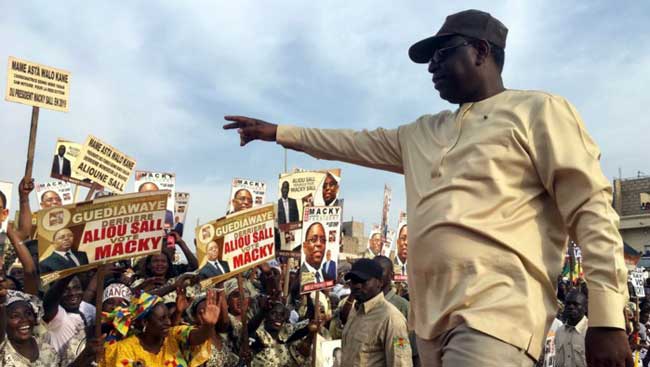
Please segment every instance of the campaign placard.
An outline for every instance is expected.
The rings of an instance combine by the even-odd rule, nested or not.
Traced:
[[[20,59],[10,56],[8,61],[7,82],[5,100],[48,109],[65,112],[69,112],[69,87],[71,74],[67,71]]]
[[[0,208],[0,239],[4,239],[1,237],[5,237],[9,220],[8,220],[10,212],[11,206],[12,191],[13,189],[13,183],[2,181],[0,181],[0,201],[2,205]]]
[[[364,258],[369,258],[371,259],[382,254],[382,250],[384,244],[382,240],[382,232],[380,226],[381,225],[373,224],[369,235],[367,244],[367,248],[363,255]]]
[[[392,260],[394,265],[394,282],[407,282],[407,267],[408,245],[408,236],[407,219],[405,215],[398,224],[397,235],[395,241],[395,249]]]
[[[72,169],[73,165],[80,153],[82,148],[80,144],[60,138],[58,138],[55,146],[51,169],[50,177],[60,180],[87,187],[92,187],[92,181],[77,173]]]
[[[175,174],[173,173],[156,172],[136,170],[135,173],[135,192],[146,192],[164,190],[168,191],[169,195],[167,203],[167,208],[165,218],[165,229],[173,229],[175,202]]]
[[[388,229],[388,222],[391,202],[392,200],[392,189],[387,185],[384,186],[383,200],[381,220],[381,224],[380,226],[382,233],[382,239],[384,243],[389,243],[386,238],[386,233]]]
[[[232,213],[251,208],[259,207],[265,203],[266,183],[262,182],[239,178],[234,178],[231,187],[230,199],[228,205],[227,212]]]
[[[160,252],[162,247],[163,225],[168,195],[167,191],[158,191],[105,197],[76,204],[40,210],[37,215],[38,231],[38,246],[39,264],[42,282],[48,283],[78,272],[82,272],[101,264]]]
[[[182,192],[175,192],[174,226],[174,230],[182,236],[183,234],[183,230],[189,207],[190,193]]]
[[[301,245],[303,212],[305,207],[316,206],[339,206],[343,203],[339,196],[341,169],[330,169],[318,171],[307,171],[299,170],[289,173],[281,174],[279,180],[279,198],[277,202],[277,219],[279,228],[282,233],[282,252],[294,252],[299,251]]]
[[[207,287],[232,277],[237,274],[275,258],[274,233],[274,215],[273,204],[268,204],[260,207],[240,211],[199,226],[195,229],[195,236],[197,243],[197,258],[199,262],[199,275],[202,287]]]
[[[629,272],[628,276],[634,290],[635,296],[639,298],[645,298],[645,291],[644,286],[645,282],[644,273],[645,269],[641,268],[637,268],[634,270]]]
[[[390,257],[391,255],[394,251],[395,244],[394,240],[395,240],[396,231],[393,229],[388,229],[386,235],[386,237],[383,243],[381,252],[382,256]]]
[[[319,347],[317,350],[317,356],[318,366],[327,367],[340,367],[342,364],[342,356],[341,339],[331,340],[327,340],[319,335],[317,337],[317,342],[319,343]]]
[[[102,141],[95,136],[89,135],[82,147],[79,155],[73,165],[74,172],[101,185],[105,188],[116,193],[121,194],[125,192],[126,185],[132,172],[135,167],[136,161],[118,150],[112,146]]]
[[[72,186],[68,182],[56,180],[58,181],[52,181],[41,183],[37,183],[35,187],[35,192],[40,209],[47,209],[53,207],[59,207],[59,206],[72,204],[74,200]]]
[[[303,233],[301,251],[301,293],[305,293],[334,287],[337,276],[340,237],[341,215],[341,207],[337,206],[331,207],[316,206],[305,208],[303,223]]]

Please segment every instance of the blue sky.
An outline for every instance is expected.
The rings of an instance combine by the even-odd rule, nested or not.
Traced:
[[[177,190],[192,192],[188,224],[213,219],[224,213],[233,176],[266,181],[270,190],[267,199],[276,199],[278,174],[283,169],[283,150],[275,144],[253,143],[242,149],[235,133],[221,130],[223,114],[244,114],[280,123],[333,128],[397,127],[427,113],[456,108],[438,98],[425,67],[408,61],[407,48],[414,42],[435,32],[448,14],[468,8],[487,10],[509,27],[504,78],[507,88],[544,90],[567,97],[577,108],[601,149],[603,170],[611,180],[621,167],[624,177],[636,176],[638,170],[650,174],[647,149],[650,122],[645,111],[650,100],[645,89],[650,83],[650,38],[646,37],[650,2],[571,1],[474,1],[460,2],[406,1],[338,1],[316,2],[282,1],[103,2],[71,1],[63,3],[24,1],[5,6],[0,15],[0,63],[11,55],[72,72],[70,113],[41,110],[34,175],[38,181],[47,180],[56,137],[82,142],[92,133],[136,159],[138,169],[177,172]],[[392,226],[396,225],[398,211],[405,208],[403,179],[399,175],[333,162],[316,160],[300,153],[288,152],[289,168],[343,168],[342,195],[346,199],[345,219],[365,220],[367,232],[372,222],[379,222],[384,182],[393,188]],[[31,108],[3,101],[0,105],[3,155],[0,165],[0,180],[17,182],[24,171]]]

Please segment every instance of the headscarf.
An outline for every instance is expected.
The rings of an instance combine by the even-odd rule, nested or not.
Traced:
[[[21,301],[28,303],[32,307],[33,311],[36,316],[37,321],[43,318],[44,312],[41,300],[37,297],[33,295],[19,291],[11,290],[7,290],[7,294],[5,302],[5,306],[9,306],[13,303]]]
[[[113,283],[105,287],[103,294],[102,303],[109,299],[114,298],[122,298],[126,300],[130,300],[133,296],[130,288],[125,285],[121,283]]]
[[[156,305],[163,302],[162,298],[143,292],[141,294],[133,297],[130,301],[130,305],[125,307],[117,307],[109,313],[103,313],[104,319],[107,322],[111,323],[115,329],[124,336],[134,333],[132,326],[135,321],[143,319],[149,315]]]

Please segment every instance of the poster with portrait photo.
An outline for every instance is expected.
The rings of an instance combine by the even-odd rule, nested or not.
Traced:
[[[366,246],[366,250],[364,253],[363,257],[371,259],[382,254],[382,251],[384,243],[382,241],[382,233],[380,225],[373,224],[370,231],[367,242]]]
[[[74,202],[72,185],[67,182],[59,180],[40,183],[35,184],[35,192],[40,209],[46,209],[59,206],[72,204]]]
[[[176,192],[175,195],[174,218],[174,230],[182,236],[186,218],[189,207],[190,193],[184,192]]]
[[[173,229],[175,202],[175,174],[171,173],[135,170],[135,192],[153,192],[161,190],[167,190],[169,193],[166,210],[165,219],[165,229],[169,230]]]
[[[199,276],[201,280],[201,286],[205,288],[234,276],[267,261],[275,258],[274,225],[274,211],[273,204],[267,204],[260,207],[240,211],[220,218],[198,226],[195,230],[195,236],[197,243],[197,257],[199,264]]]
[[[168,194],[166,191],[159,191],[111,196],[75,204],[39,210],[37,214],[38,239],[38,257],[41,278],[43,285],[75,273],[86,271],[101,264],[134,258],[160,252],[162,247],[163,223]]]
[[[288,256],[298,251],[301,245],[303,212],[305,207],[316,206],[338,206],[342,205],[339,192],[341,177],[341,169],[329,169],[314,171],[298,170],[280,175],[278,184],[279,196],[277,203],[277,221],[281,234],[281,254]]]
[[[227,205],[227,213],[234,213],[242,210],[259,207],[265,203],[266,183],[259,181],[255,181],[247,179],[237,178],[232,179],[230,198]]]
[[[398,224],[398,226],[394,242],[394,250],[391,259],[393,261],[394,269],[394,282],[407,282],[407,272],[406,274],[407,267],[408,245],[408,234],[407,219],[405,215]]]
[[[0,235],[3,244],[6,237],[6,233],[9,220],[11,205],[12,192],[13,188],[13,183],[4,181],[0,181],[0,204],[3,204],[0,208]]]
[[[395,242],[394,241],[396,233],[397,232],[393,229],[388,229],[386,235],[386,237],[383,244],[381,252],[382,256],[390,257],[391,255],[394,251]]]
[[[319,344],[317,355],[318,366],[327,367],[342,367],[342,356],[341,339],[331,340],[326,340],[320,336],[317,340]]]
[[[56,179],[87,187],[92,187],[92,181],[78,173],[74,169],[74,164],[81,152],[82,146],[81,144],[69,141],[58,137],[55,147],[51,166],[50,177]]]
[[[305,208],[303,222],[300,271],[301,279],[301,294],[333,287],[336,281],[337,275],[340,237],[341,217],[341,207],[336,206],[332,207],[316,206]]]

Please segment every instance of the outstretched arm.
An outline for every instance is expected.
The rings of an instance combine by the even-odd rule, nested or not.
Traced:
[[[34,181],[33,179],[28,182],[25,182],[23,177],[19,184],[19,202],[20,210],[19,225],[18,229],[19,235],[22,239],[26,239],[30,237],[32,229],[32,214],[29,201],[29,195],[34,188]]]
[[[34,295],[38,295],[39,281],[39,277],[34,260],[23,241],[27,238],[21,231],[15,231],[12,224],[9,224],[7,228],[7,234],[13,247],[14,247],[17,257],[23,266],[24,276],[24,292]]]
[[[307,153],[317,158],[341,161],[403,174],[403,167],[401,149],[398,136],[398,129],[388,130],[382,129],[357,131],[342,129],[327,129],[301,128],[284,125],[277,125],[260,120],[242,116],[225,116],[226,120],[234,122],[224,125],[224,129],[237,129],[240,136],[240,145],[243,146],[252,140],[275,141],[287,148]]]
[[[186,243],[178,233],[172,230],[171,234],[175,236],[176,244],[178,244],[186,258],[188,263],[187,271],[195,271],[198,267],[198,261],[196,257],[188,247]]]

